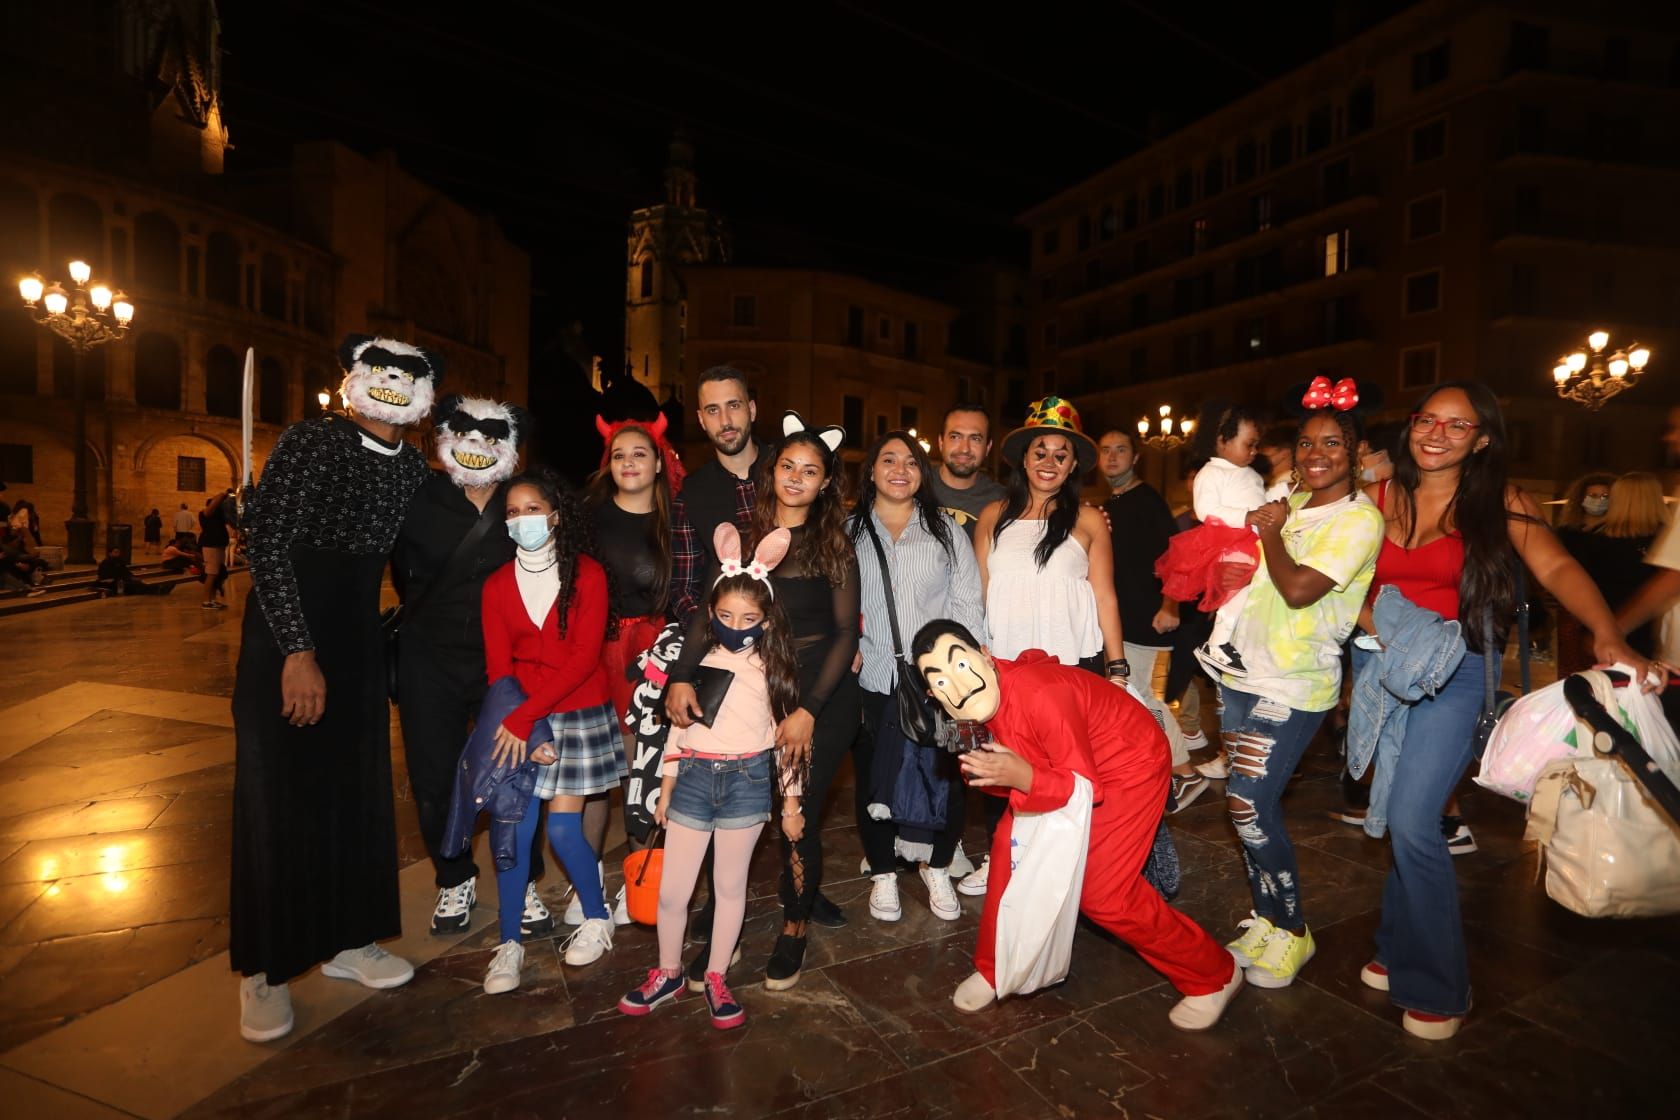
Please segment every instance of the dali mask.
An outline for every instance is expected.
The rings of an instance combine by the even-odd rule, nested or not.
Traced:
[[[517,467],[520,446],[527,423],[527,412],[521,407],[480,398],[449,396],[438,404],[434,433],[438,460],[456,486],[465,487],[499,483],[512,476]]]
[[[431,412],[437,382],[443,374],[443,360],[434,353],[395,339],[353,334],[346,337],[339,349],[339,359],[346,373],[339,392],[342,403],[357,414],[368,419],[403,427],[415,425]]]
[[[922,676],[930,693],[952,719],[985,723],[995,715],[1000,704],[999,678],[992,658],[980,649],[972,647],[958,635],[944,633],[936,641],[932,649],[916,659],[916,669]]]

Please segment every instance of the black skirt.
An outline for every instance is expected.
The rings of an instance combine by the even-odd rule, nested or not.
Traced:
[[[378,605],[385,557],[294,547],[291,554],[304,612],[326,686],[325,715],[312,727],[293,727],[280,715],[282,657],[254,595],[248,597],[233,702],[237,746],[231,888],[230,953],[232,967],[246,976],[264,972],[272,985],[284,982],[340,952],[401,933],[389,729]]]

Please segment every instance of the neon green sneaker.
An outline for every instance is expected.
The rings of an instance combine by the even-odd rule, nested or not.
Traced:
[[[1239,923],[1239,929],[1245,931],[1237,939],[1227,943],[1226,948],[1237,960],[1239,964],[1246,968],[1258,961],[1263,950],[1266,939],[1276,928],[1270,920],[1251,911],[1251,917]]]
[[[1299,972],[1315,953],[1316,947],[1309,928],[1300,935],[1295,935],[1286,930],[1275,929],[1266,937],[1260,957],[1245,971],[1248,982],[1258,987],[1274,989],[1290,986]]]

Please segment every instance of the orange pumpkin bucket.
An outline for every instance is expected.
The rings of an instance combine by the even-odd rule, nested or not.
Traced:
[[[622,863],[627,911],[632,920],[643,925],[657,926],[658,900],[664,853],[662,847],[650,847],[629,854]]]

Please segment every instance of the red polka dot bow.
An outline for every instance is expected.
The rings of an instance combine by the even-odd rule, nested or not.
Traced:
[[[1337,411],[1347,411],[1358,405],[1359,399],[1356,380],[1350,377],[1341,379],[1333,385],[1328,377],[1321,375],[1313,379],[1302,399],[1302,407],[1308,410],[1331,408]]]

